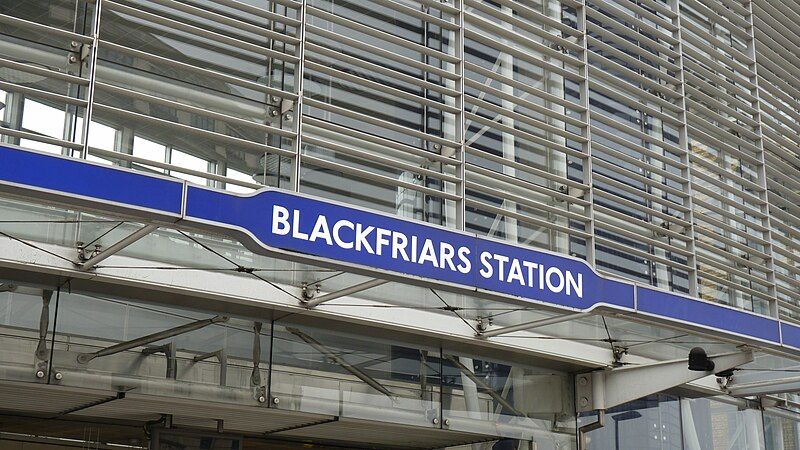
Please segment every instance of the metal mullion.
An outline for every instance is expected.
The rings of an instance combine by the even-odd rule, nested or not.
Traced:
[[[653,247],[657,247],[663,250],[685,256],[690,256],[691,252],[684,248],[677,247],[672,245],[630,230],[614,224],[600,216],[595,215],[596,227],[607,231],[613,233],[624,236],[632,240],[635,240]],[[602,238],[600,239],[608,240],[608,238]]]
[[[394,149],[399,152],[410,153],[439,163],[456,166],[461,165],[460,161],[451,157],[444,156],[384,138],[322,120],[311,116],[304,117],[304,125],[313,126],[330,132],[338,135],[339,134],[356,139],[363,140],[375,145],[389,147]]]
[[[458,30],[459,26],[457,23],[450,22],[444,19],[436,17],[430,14],[426,13],[420,9],[416,9],[402,4],[392,0],[371,0],[376,3],[380,4],[393,10],[414,17],[423,21],[451,31]]]
[[[654,224],[653,220],[643,220],[626,213],[615,210],[602,205],[597,204],[594,205],[595,217],[598,213],[632,223],[636,226],[647,229],[655,233],[660,233],[664,235],[684,242],[688,245],[692,239],[679,232],[670,230],[659,225]],[[670,223],[665,221],[664,223]]]
[[[484,202],[472,199],[467,199],[466,204],[471,207],[492,213],[501,215],[516,219],[526,223],[537,225],[548,230],[557,231],[570,235],[583,237],[585,240],[590,237],[588,233],[557,224],[552,222],[509,210],[493,205],[488,204]]]
[[[138,57],[143,59],[155,61],[162,64],[174,66],[190,71],[205,75],[271,95],[296,100],[296,95],[277,89],[269,87],[263,84],[213,70],[199,67],[193,65],[137,50],[100,39],[99,43],[106,48],[110,49]]]
[[[650,208],[607,191],[594,189],[595,196],[604,198],[609,201],[614,202],[629,208],[637,210],[645,214],[658,217],[665,221],[674,223],[685,228],[689,227],[690,223],[686,220],[680,217],[677,217],[654,208]]]
[[[539,192],[546,192],[549,197],[572,204],[585,207],[589,206],[588,201],[580,198],[566,194],[554,189],[544,188],[532,182],[515,177],[511,175],[500,173],[496,171],[469,163],[467,163],[467,167],[468,171],[481,175],[492,181],[501,182],[517,187]]]
[[[396,80],[414,85],[424,89],[434,91],[450,97],[456,97],[460,95],[459,91],[406,74],[397,71],[374,63],[356,58],[348,58],[339,51],[330,49],[312,42],[306,42],[306,53],[319,54],[333,58],[341,58],[345,57],[348,65],[356,66],[388,76]],[[309,55],[305,57],[310,61]]]
[[[604,184],[610,185],[614,188],[619,189],[633,195],[653,202],[664,207],[679,211],[685,214],[689,211],[686,206],[676,203],[673,201],[654,194],[648,193],[627,184],[601,174],[595,171],[593,175],[594,179]]]
[[[457,148],[459,143],[451,140],[432,135],[422,132],[359,112],[354,111],[327,103],[308,97],[304,97],[304,102],[310,106],[325,110],[332,113],[339,114],[384,128],[400,132],[420,139],[424,141],[428,141],[439,144],[446,147]]]
[[[656,180],[651,179],[641,174],[636,173],[600,158],[595,158],[594,163],[595,166],[603,167],[615,172],[615,174],[637,181],[654,189],[666,192],[682,198],[685,198],[688,194],[682,190],[661,183]]]
[[[544,26],[549,26],[577,38],[581,37],[580,31],[549,17],[538,11],[522,3],[511,0],[495,0],[495,3],[509,8],[514,11],[515,15],[543,25]],[[465,4],[477,9],[483,4],[477,0],[465,0]],[[506,15],[502,17],[496,16],[502,19],[506,20],[510,17]]]
[[[218,140],[225,143],[234,144],[239,147],[249,148],[255,151],[274,153],[284,156],[293,157],[293,152],[268,145],[255,142],[244,139],[226,135],[220,133],[191,126],[130,111],[97,103],[95,107],[99,109],[124,116],[132,117],[145,122],[155,123],[169,128],[173,128]]]
[[[143,158],[120,152],[105,150],[93,147],[89,147],[89,154],[100,157],[104,157],[133,163],[151,166],[195,176],[211,180],[223,182],[227,184],[233,184],[249,188],[256,189],[262,188],[263,185],[238,180],[210,172],[205,172],[186,168],[168,163]]]
[[[432,73],[451,80],[457,79],[457,76],[448,71],[414,59],[387,51],[385,49],[333,32],[324,29],[313,25],[308,24],[306,27],[306,32],[326,38],[348,46],[369,52],[375,55],[383,57],[408,66]],[[307,39],[311,42],[311,38]]]
[[[487,84],[466,78],[465,84],[474,89],[481,91],[481,93],[489,94],[534,111],[555,120],[565,122],[577,127],[584,127],[589,125],[584,122],[569,116],[555,112],[551,109],[526,99],[520,96],[504,92]],[[471,95],[470,98],[478,98]]]
[[[627,140],[611,132],[597,128],[593,129],[594,134],[616,143],[626,148],[637,152],[643,155],[682,170],[686,169],[686,164],[678,160],[672,159],[642,145]],[[616,151],[596,141],[591,144],[593,145],[597,145],[599,149],[607,153],[609,149]],[[680,154],[677,154],[674,150],[669,153],[680,157]]]
[[[687,265],[653,254],[635,248],[629,245],[620,243],[604,237],[597,237],[595,238],[597,245],[601,245],[614,248],[624,253],[654,262],[660,263],[673,268],[678,268],[691,273],[691,268]],[[625,236],[631,240],[636,240],[636,238],[640,238],[642,236],[634,235],[632,236]]]
[[[355,75],[321,64],[307,60],[305,64],[306,69],[317,71],[333,77],[352,82],[373,90],[378,91],[424,105],[438,109],[445,112],[454,113],[458,113],[460,109],[417,94],[415,94]]]
[[[294,69],[295,77],[296,101],[293,106],[294,110],[294,139],[292,153],[293,153],[291,182],[291,187],[294,192],[300,192],[301,188],[301,180],[303,152],[302,152],[305,116],[303,111],[305,100],[304,90],[305,70],[305,66],[307,59],[305,54],[306,46],[308,40],[307,36],[308,20],[307,14],[308,8],[308,0],[301,0],[298,14],[300,23],[296,31],[299,43],[295,49],[298,62]]]
[[[596,155],[599,160],[607,161],[612,164],[614,163],[602,157],[607,156],[611,158],[618,159],[633,165],[642,170],[643,173],[655,173],[662,177],[680,184],[687,184],[688,180],[681,175],[667,171],[633,156],[627,154],[601,144],[596,141],[592,143],[594,150],[598,150],[602,153]],[[680,167],[670,164],[674,167],[678,167],[681,171],[686,167]],[[649,154],[643,153],[642,156],[649,156]]]
[[[341,153],[360,158],[370,162],[381,164],[394,169],[402,169],[442,180],[455,183],[459,183],[460,179],[456,176],[425,168],[420,165],[405,162],[392,158],[329,141],[306,135],[304,138],[304,142],[308,143]]]
[[[103,1],[96,1],[95,8],[92,20],[91,43],[88,66],[89,70],[86,99],[86,106],[84,113],[81,138],[83,142],[80,151],[79,158],[84,159],[88,158],[89,138],[89,133],[95,105],[96,77],[98,61],[98,49],[100,42],[100,23],[102,16]]]
[[[470,96],[464,99],[467,103],[471,104],[478,108],[484,109],[506,117],[512,118],[520,122],[540,129],[544,131],[564,137],[564,138],[578,142],[585,142],[585,138],[578,134],[573,133],[530,116],[526,114],[519,113],[513,110],[507,109],[493,103],[479,99],[476,97]]]
[[[577,67],[574,72],[547,61],[525,50],[508,45],[503,44],[503,52],[508,53],[518,58],[526,61],[545,70],[550,71],[570,79],[579,81],[581,76],[577,72],[578,68],[582,63],[577,60],[569,61],[562,59],[557,59],[566,65],[571,65]],[[493,48],[499,44],[497,38],[480,33],[474,29],[465,29],[465,37],[466,37]],[[495,27],[496,24],[490,24]]]
[[[469,181],[466,184],[468,189],[514,202],[517,205],[522,205],[532,209],[539,210],[552,214],[558,215],[572,220],[585,221],[587,220],[586,216],[553,206],[547,204],[540,201],[534,200],[527,196],[515,194],[504,188],[492,187],[488,185],[490,178],[486,176],[487,182]],[[545,190],[535,192],[544,196],[550,196],[550,193]]]
[[[596,253],[596,239],[595,202],[594,172],[593,167],[594,159],[592,151],[593,147],[592,136],[594,129],[591,118],[592,113],[590,101],[589,58],[589,40],[587,12],[587,1],[583,0],[580,8],[576,8],[576,21],[581,34],[581,42],[582,46],[581,59],[583,63],[582,79],[580,83],[580,99],[581,105],[584,109],[585,121],[589,125],[582,130],[585,138],[585,142],[582,147],[586,157],[585,161],[582,165],[583,183],[590,187],[585,195],[588,204],[587,211],[588,219],[586,224],[587,236],[585,243],[587,263],[593,268],[597,268]]]
[[[557,151],[579,158],[586,158],[585,154],[579,151],[552,141],[529,132],[517,129],[484,117],[466,111],[465,116],[468,120],[482,124],[500,131],[509,133],[521,138],[543,146],[551,150]]]
[[[3,23],[18,27],[31,29],[50,34],[62,38],[66,41],[75,41],[81,43],[88,44],[92,44],[92,37],[61,29],[31,21],[4,14],[0,14],[0,23]]]
[[[294,137],[294,133],[280,128],[217,112],[205,108],[197,107],[175,101],[162,98],[98,81],[96,87],[122,95],[128,96],[151,103],[156,103],[196,114],[215,118],[216,119],[254,128],[271,133],[287,137]]]
[[[586,111],[585,107],[581,105],[559,97],[520,81],[512,79],[488,69],[479,66],[466,60],[465,65],[466,70],[477,73],[497,82],[506,85],[513,87],[529,94],[557,104],[566,108],[572,110],[582,113]],[[480,83],[476,80],[469,79],[471,82]],[[482,89],[488,83],[484,83],[481,88]]]
[[[331,169],[357,176],[363,179],[375,181],[387,185],[397,187],[403,187],[429,195],[450,200],[458,200],[458,196],[444,191],[440,191],[424,186],[402,181],[395,178],[370,172],[366,170],[355,168],[342,164],[307,154],[303,154],[303,160],[312,165],[319,167]]]
[[[459,230],[467,230],[466,212],[467,198],[466,192],[467,178],[467,148],[466,135],[467,131],[466,116],[466,90],[465,86],[466,78],[466,33],[465,0],[458,0],[458,23],[459,27],[456,36],[456,40],[459,62],[456,67],[458,78],[456,82],[459,94],[456,98],[456,103],[459,109],[458,120],[458,133],[459,147],[456,157],[460,162],[458,169],[459,177],[461,181],[457,186],[459,199],[456,203],[456,225]]]
[[[493,23],[480,16],[470,12],[466,13],[468,16],[468,21],[473,21],[485,28],[488,26],[494,31],[508,38],[513,39],[525,38],[524,42],[529,43],[535,42],[521,34],[526,32],[538,36],[544,40],[574,51],[580,51],[582,47],[566,39],[560,37],[528,22],[511,15],[504,13],[500,10],[486,6],[484,3],[472,0],[465,0],[474,9],[480,11],[505,23],[519,29],[502,30]],[[565,57],[565,54],[544,44],[539,44],[534,47],[539,49],[543,52],[560,59]],[[516,3],[510,8],[515,9],[520,3]]]
[[[483,158],[496,163],[509,166],[532,175],[544,178],[553,182],[577,189],[587,190],[590,187],[581,183],[545,170],[539,169],[530,164],[510,160],[498,155],[493,154],[467,145],[466,149],[467,153],[479,158]],[[471,163],[469,165],[478,165]]]
[[[603,51],[604,55],[600,56],[608,60],[608,54],[612,54],[616,58],[624,61],[628,64],[667,83],[677,86],[681,81],[658,67],[655,67],[645,63],[626,52],[620,50],[613,46],[608,44],[597,38],[590,36],[588,41],[592,47],[596,47]],[[664,67],[669,70],[668,66],[673,65],[665,60],[655,55],[653,59],[658,59],[660,64],[665,62]],[[655,82],[660,86],[664,86],[659,83]]]
[[[392,43],[413,51],[447,62],[458,64],[458,58],[445,53],[394,35],[384,31],[368,26],[347,18],[330,13],[319,8],[306,5],[307,13],[324,20],[335,23],[349,29],[369,35],[377,39]],[[389,53],[385,48],[383,51]]]

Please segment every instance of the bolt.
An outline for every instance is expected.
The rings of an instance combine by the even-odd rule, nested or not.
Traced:
[[[56,380],[58,380],[59,381],[63,379],[63,374],[60,372],[56,372],[54,376]]]
[[[433,147],[433,149],[439,151],[437,150],[441,150],[442,146],[439,144],[434,144]]]
[[[278,116],[278,112],[277,109],[272,109],[270,110],[270,114],[273,118],[274,117]]]
[[[40,379],[44,378],[45,374],[43,370],[38,370],[35,375],[37,379],[38,378]]]
[[[586,386],[588,383],[588,379],[585,377],[579,377],[578,380],[579,385],[582,386]]]
[[[445,419],[444,424],[445,426],[449,426],[450,425],[450,421],[449,419]]]
[[[262,395],[258,397],[257,400],[260,403],[264,403],[266,400],[265,396]]]
[[[280,103],[281,99],[279,96],[274,95],[271,97],[271,101],[275,103]]]
[[[68,61],[71,63],[76,63],[77,61],[77,57],[75,55],[71,55],[68,57]]]
[[[274,397],[272,400],[273,404],[278,405],[280,403],[280,399],[278,397]]]
[[[284,120],[289,121],[293,120],[293,115],[290,113],[286,113],[284,116]]]
[[[439,423],[439,419],[435,417],[434,419],[433,417],[432,423],[436,425],[437,424]]]
[[[587,407],[589,404],[589,399],[586,397],[582,397],[580,401],[581,406],[583,407]]]
[[[80,46],[79,42],[75,41],[71,41],[70,45],[72,48],[76,48]]]

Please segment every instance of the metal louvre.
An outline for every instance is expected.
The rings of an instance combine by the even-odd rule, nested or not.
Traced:
[[[196,183],[244,192],[266,185],[292,189],[580,257],[604,271],[648,284],[800,322],[800,183],[794,174],[800,171],[800,58],[796,53],[800,2],[791,0],[782,5],[766,0],[600,0],[533,3],[514,0],[372,0],[361,2],[279,0],[256,6],[234,0],[104,0],[74,5],[85,22],[63,22],[0,10],[5,39],[0,40],[0,100],[5,99],[0,134],[6,142],[184,178]],[[56,133],[23,124],[25,104],[62,113],[64,126]],[[91,137],[111,130],[114,136],[101,143]]]

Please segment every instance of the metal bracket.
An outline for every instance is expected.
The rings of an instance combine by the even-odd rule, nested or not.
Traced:
[[[86,259],[85,253],[85,249],[82,245],[78,245],[79,261],[74,264],[79,265],[79,270],[84,271],[90,270],[100,262],[113,255],[121,250],[146,236],[156,230],[159,227],[155,225],[145,225],[145,226],[110,246],[106,250],[94,253]],[[96,247],[98,251],[100,247]]]
[[[580,313],[568,314],[527,322],[520,324],[487,331],[482,330],[479,323],[477,337],[487,338],[513,332],[531,329],[578,319],[592,315],[594,313],[586,312]]]
[[[586,412],[594,410],[604,410],[671,388],[751,362],[754,358],[751,349],[746,351],[727,353],[709,357],[714,363],[714,371],[693,371],[688,369],[688,359],[682,359],[666,361],[643,365],[601,370],[577,375],[575,392],[577,412]]]
[[[388,280],[377,279],[373,279],[368,281],[320,296],[312,300],[303,301],[302,304],[308,308],[312,308],[322,303],[327,302],[342,297],[353,294],[375,287],[388,283]]]
[[[220,364],[220,380],[219,382],[220,386],[226,386],[227,368],[227,353],[224,348],[223,348],[213,352],[210,352],[195,356],[192,361],[195,363],[208,359],[213,358],[217,358]]]
[[[147,347],[142,350],[142,355],[149,355],[157,353],[164,353],[167,359],[166,376],[167,379],[176,379],[177,375],[177,367],[176,348],[174,342],[170,342],[163,345],[154,347]]]
[[[770,394],[776,394],[800,391],[800,376],[787,377],[776,379],[739,384],[730,384],[725,389],[728,394],[734,397],[739,397],[756,396]]]

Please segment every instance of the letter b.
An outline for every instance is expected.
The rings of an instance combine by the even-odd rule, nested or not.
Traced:
[[[272,233],[278,235],[286,235],[290,232],[291,226],[288,220],[290,215],[288,209],[277,205],[273,205],[272,229]]]

